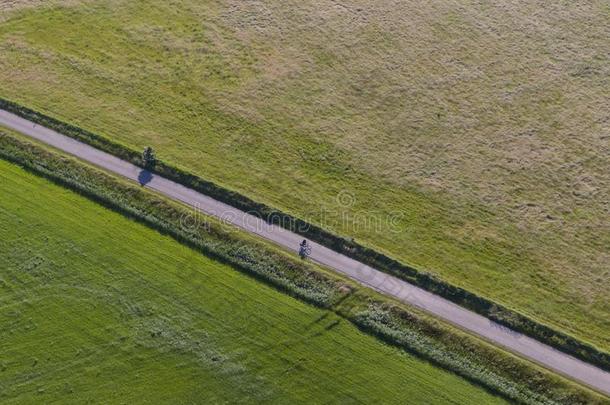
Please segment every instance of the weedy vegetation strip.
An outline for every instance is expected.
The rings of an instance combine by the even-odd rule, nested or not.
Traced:
[[[69,157],[65,157],[29,142],[14,137],[0,131],[0,157],[79,193],[109,208],[147,225],[203,253],[230,265],[293,296],[314,305],[332,310],[364,331],[457,374],[464,378],[508,399],[522,403],[608,403],[600,395],[551,373],[462,332],[444,325],[429,317],[368,290],[357,288],[354,284],[247,236],[208,217],[203,221],[189,221],[185,227],[185,219],[193,218],[194,212],[179,204],[171,202],[135,185],[119,179]]]
[[[420,271],[349,239],[335,235],[319,227],[260,203],[254,201],[245,196],[215,184],[162,161],[158,159],[153,171],[160,175],[242,210],[258,216],[266,221],[286,228],[326,246],[340,253],[409,282],[476,312],[500,324],[522,333],[564,352],[610,372],[610,354],[576,338],[532,319],[504,306],[442,280],[432,274]],[[28,120],[52,129],[137,165],[143,166],[141,153],[133,150],[124,145],[110,140],[105,137],[53,118],[0,97],[0,108],[18,115]]]

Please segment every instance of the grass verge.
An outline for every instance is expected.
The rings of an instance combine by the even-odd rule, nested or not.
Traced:
[[[488,344],[436,321],[412,309],[352,284],[348,281],[309,264],[298,261],[282,251],[256,241],[236,231],[227,229],[217,222],[209,219],[197,225],[184,227],[184,218],[192,216],[193,212],[178,204],[172,203],[136,186],[120,180],[70,158],[64,157],[5,133],[0,134],[0,156],[29,170],[46,177],[104,205],[171,236],[175,239],[254,276],[314,305],[332,310],[363,330],[461,376],[511,400],[526,403],[604,403],[603,397]]]

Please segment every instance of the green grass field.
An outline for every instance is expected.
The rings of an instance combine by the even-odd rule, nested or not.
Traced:
[[[451,374],[440,370],[364,334],[333,313],[308,306],[223,265],[209,259],[148,228],[135,223],[96,204],[4,161],[0,161],[0,256],[3,264],[0,273],[0,402],[7,403],[91,402],[100,403],[163,402],[170,403],[272,401],[282,403],[360,402],[431,403],[495,403],[501,400]]]
[[[609,209],[610,172],[608,122],[604,106],[609,104],[607,28],[610,24],[610,8],[603,2],[578,3],[437,1],[326,2],[262,2],[177,0],[172,2],[111,0],[97,1],[10,2],[3,5],[0,27],[0,95],[138,148],[153,144],[161,158],[221,184],[361,242],[578,337],[610,351],[609,286],[610,234]],[[402,212],[398,233],[388,231],[386,217]]]

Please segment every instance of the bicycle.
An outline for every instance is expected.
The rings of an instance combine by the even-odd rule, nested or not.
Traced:
[[[311,255],[311,247],[306,241],[302,241],[304,242],[300,244],[299,252],[299,256],[304,260]]]

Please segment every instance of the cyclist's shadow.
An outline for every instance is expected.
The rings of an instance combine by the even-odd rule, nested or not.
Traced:
[[[141,186],[143,186],[150,182],[152,179],[152,173],[149,171],[144,169],[142,170],[141,170],[138,176],[138,182],[139,182]]]

